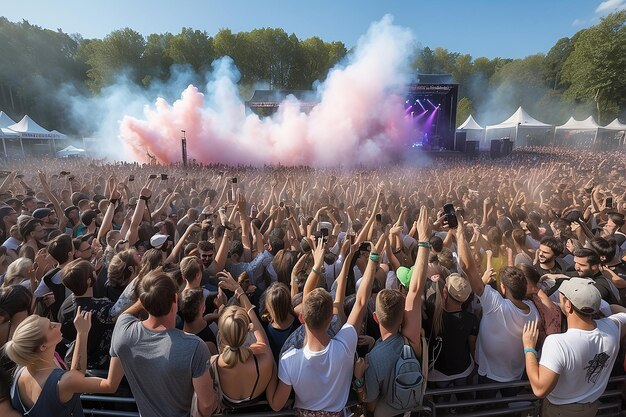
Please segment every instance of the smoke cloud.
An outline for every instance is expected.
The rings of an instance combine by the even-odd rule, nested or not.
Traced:
[[[144,94],[136,95],[122,107],[127,110],[119,125],[119,135],[128,159],[146,161],[146,150],[164,164],[181,161],[180,139],[182,130],[186,130],[188,158],[207,163],[248,164],[257,165],[270,164],[332,166],[379,165],[399,159],[410,144],[411,124],[404,116],[405,86],[413,80],[410,64],[414,46],[414,38],[410,31],[394,25],[390,16],[386,16],[380,21],[372,24],[345,62],[330,71],[325,81],[315,86],[319,104],[307,113],[303,112],[299,102],[293,97],[288,97],[273,116],[262,118],[254,114],[247,114],[244,103],[238,92],[239,74],[231,59],[226,57],[214,62],[204,94],[194,85],[188,85],[173,103],[160,96],[151,104],[143,103],[141,112],[137,112],[137,105],[146,98]],[[134,91],[113,89],[107,93],[119,104],[123,98]],[[171,94],[172,87],[159,86]],[[185,78],[178,77],[177,85]]]

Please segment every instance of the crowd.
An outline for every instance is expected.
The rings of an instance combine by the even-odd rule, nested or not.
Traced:
[[[221,410],[244,411],[293,407],[299,416],[344,416],[349,397],[356,399],[363,414],[398,416],[420,404],[424,387],[449,387],[480,383],[503,383],[528,379],[535,395],[542,398],[542,415],[594,416],[610,375],[624,372],[625,362],[620,343],[626,325],[626,154],[550,148],[522,148],[499,160],[436,156],[400,166],[360,169],[294,167],[158,166],[86,160],[7,160],[0,190],[0,344],[3,348],[0,375],[0,408],[3,416],[82,416],[80,393],[132,393],[142,416],[208,416]],[[482,398],[516,395],[520,390],[508,387],[477,393]],[[458,394],[457,399],[469,399],[472,394]]]

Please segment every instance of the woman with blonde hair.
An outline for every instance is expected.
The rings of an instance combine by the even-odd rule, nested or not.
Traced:
[[[20,367],[16,373],[11,391],[11,402],[14,409],[21,413],[32,417],[45,416],[63,417],[68,416],[83,416],[80,394],[84,392],[97,393],[111,393],[115,392],[123,375],[121,364],[117,358],[112,359],[109,375],[106,379],[85,376],[87,356],[86,352],[87,338],[91,324],[92,312],[84,312],[78,307],[74,323],[78,334],[70,371],[66,371],[58,367],[55,358],[55,347],[62,339],[60,325],[37,315],[28,316],[16,329],[12,339],[3,346],[7,356]]]
[[[35,272],[33,268],[34,263],[30,258],[24,257],[18,258],[9,265],[3,281],[3,286],[8,286],[16,284],[24,286],[34,292],[38,284],[35,278]]]
[[[265,333],[245,292],[233,277],[227,272],[218,273],[220,280],[220,288],[232,291],[242,307],[233,306],[225,308],[221,315],[218,323],[219,331],[219,349],[221,353],[212,357],[211,366],[215,383],[222,399],[222,407],[234,409],[253,405],[264,393],[272,375],[274,364],[272,353],[269,347]],[[249,346],[245,344],[251,331],[256,341]]]
[[[262,315],[262,323],[265,330],[274,359],[278,364],[279,355],[283,345],[287,339],[301,324],[296,318],[296,315],[292,307],[292,301],[289,288],[284,284],[280,282],[274,282],[266,291],[264,297],[264,311]]]

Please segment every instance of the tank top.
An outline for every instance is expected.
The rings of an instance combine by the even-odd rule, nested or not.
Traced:
[[[40,395],[32,408],[28,409],[24,406],[19,391],[18,382],[21,375],[25,368],[21,368],[15,376],[11,389],[11,404],[13,408],[25,416],[32,417],[46,416],[65,417],[73,416],[74,417],[84,417],[82,406],[80,399],[80,394],[75,394],[67,403],[61,404],[58,393],[58,384],[65,371],[61,369],[54,369],[47,378],[45,382]]]

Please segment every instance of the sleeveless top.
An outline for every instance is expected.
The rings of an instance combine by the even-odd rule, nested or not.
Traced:
[[[234,400],[227,396],[221,388],[221,385],[219,377],[219,367],[217,364],[219,357],[211,364],[214,376],[214,380],[221,395],[222,402],[225,407],[231,408],[235,408],[245,406],[253,403],[259,399],[262,394],[254,398],[252,396],[257,386],[260,376],[258,362],[256,355],[252,354],[255,363],[256,371],[257,375],[256,380],[251,392],[250,396],[244,399],[238,400]]]
[[[28,410],[23,403],[19,391],[18,382],[22,372],[26,368],[21,368],[17,373],[11,387],[11,404],[13,408],[25,416],[32,417],[46,416],[65,417],[73,416],[74,417],[84,417],[82,406],[80,399],[80,394],[76,394],[67,402],[63,404],[60,401],[58,391],[58,384],[62,376],[66,371],[59,369],[54,369],[50,374],[43,385],[41,393],[34,405]]]

